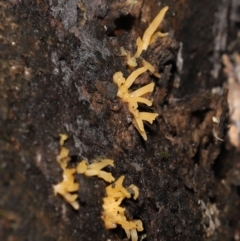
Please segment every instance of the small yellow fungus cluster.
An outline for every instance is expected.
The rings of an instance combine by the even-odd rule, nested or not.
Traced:
[[[113,174],[100,170],[102,169],[108,165],[113,166],[114,166],[113,161],[113,160],[108,159],[104,159],[100,161],[102,162],[98,162],[87,165],[86,161],[84,160],[78,164],[77,169],[77,173],[83,174],[87,176],[97,176],[100,178],[101,178],[107,182],[111,182],[115,180],[115,178],[111,175]]]
[[[143,103],[151,107],[152,103],[153,102],[143,97],[142,96],[147,93],[152,92],[154,87],[154,83],[151,83],[132,92],[129,92],[129,89],[137,77],[144,72],[148,70],[151,71],[152,69],[150,65],[145,61],[143,61],[143,67],[139,68],[131,73],[129,77],[126,80],[123,76],[122,72],[116,72],[113,77],[114,82],[118,85],[118,91],[117,96],[121,98],[122,100],[123,101],[128,103],[128,107],[130,112],[132,113],[134,117],[133,124],[139,132],[144,139],[145,140],[147,140],[147,136],[143,125],[143,120],[147,121],[152,124],[153,120],[159,115],[157,113],[141,112],[139,112],[138,107],[138,102]]]
[[[136,42],[137,46],[138,46],[137,51],[135,55],[136,58],[140,57],[141,54],[143,50],[147,50],[148,46],[153,43],[156,37],[158,36],[163,37],[168,35],[168,33],[163,33],[159,32],[155,33],[156,30],[159,25],[162,21],[168,9],[168,6],[167,6],[160,10],[160,11],[158,14],[151,23],[144,33],[142,40],[140,37],[139,37]]]
[[[138,111],[138,103],[143,103],[149,106],[153,105],[151,101],[143,97],[147,93],[153,92],[154,87],[154,83],[151,83],[136,90],[131,93],[129,89],[132,85],[138,76],[147,71],[149,71],[157,77],[159,78],[160,74],[156,72],[153,66],[147,61],[143,60],[143,66],[135,70],[125,79],[122,72],[116,72],[113,76],[113,81],[118,85],[118,91],[117,96],[121,98],[123,101],[128,103],[128,107],[134,118],[132,122],[135,127],[140,133],[144,140],[147,140],[147,136],[144,128],[143,121],[147,121],[152,124],[152,123],[158,115],[157,113],[141,112]],[[169,7],[164,7],[155,18],[145,32],[142,39],[139,37],[136,42],[137,50],[135,56],[131,57],[130,53],[121,47],[121,55],[127,55],[127,65],[132,68],[136,67],[137,63],[136,58],[139,58],[144,50],[147,50],[148,46],[155,41],[156,37],[159,36],[163,37],[167,35],[167,33],[155,32],[157,28],[163,19]]]
[[[104,159],[99,162],[96,162],[88,165],[86,161],[84,160],[79,163],[76,168],[68,168],[67,166],[70,160],[69,154],[69,150],[63,146],[65,141],[68,137],[64,134],[60,134],[60,152],[56,159],[60,166],[63,171],[63,180],[60,184],[53,185],[55,195],[60,194],[74,209],[79,210],[79,203],[77,202],[78,194],[75,193],[79,190],[79,184],[75,182],[74,175],[75,173],[82,174],[86,176],[97,176],[102,179],[109,183],[116,181],[112,174],[101,170],[107,166],[114,166],[114,161],[110,159]],[[126,231],[127,237],[133,241],[137,241],[138,239],[137,231],[143,231],[143,226],[141,220],[136,220],[128,221],[125,215],[125,208],[119,206],[124,198],[130,198],[132,194],[135,201],[139,195],[139,191],[137,187],[132,184],[126,190],[122,184],[125,176],[121,176],[116,182],[106,187],[106,191],[107,197],[103,197],[103,207],[102,220],[104,221],[106,229],[116,228],[119,224]]]
[[[79,184],[75,183],[74,176],[75,172],[76,174],[76,169],[74,168],[67,168],[67,165],[70,160],[69,155],[69,151],[67,148],[63,147],[65,141],[68,137],[64,134],[60,134],[60,145],[61,147],[60,152],[56,159],[63,171],[63,181],[57,185],[53,185],[55,195],[60,194],[74,209],[78,210],[79,208],[79,203],[75,200],[79,197],[78,196],[77,194],[72,194],[73,192],[77,192],[79,188]]]
[[[84,160],[79,163],[76,168],[69,168],[67,167],[70,160],[69,154],[69,150],[63,146],[68,137],[64,134],[60,134],[60,152],[56,159],[63,171],[63,181],[53,186],[55,195],[60,194],[74,209],[79,210],[79,204],[77,201],[78,196],[79,184],[75,182],[74,176],[76,173],[91,177],[92,176],[97,176],[110,183],[116,180],[110,173],[101,170],[107,166],[114,166],[113,160],[107,159],[94,163],[88,165],[86,161]],[[142,67],[136,69],[125,79],[122,72],[116,72],[113,76],[113,81],[117,84],[118,88],[117,96],[120,97],[123,101],[128,103],[128,107],[134,118],[132,123],[142,136],[144,140],[147,140],[147,136],[144,128],[143,121],[146,121],[152,124],[152,123],[158,115],[157,113],[139,112],[138,107],[138,103],[142,103],[148,106],[152,106],[152,101],[144,97],[145,94],[153,92],[154,87],[154,83],[148,84],[132,92],[129,89],[137,78],[142,74],[147,71],[159,78],[160,74],[156,72],[153,66],[142,58]],[[106,192],[107,196],[103,198],[103,206],[102,219],[107,229],[116,228],[118,224],[125,230],[127,237],[133,241],[138,241],[138,236],[137,231],[139,232],[143,231],[142,220],[136,220],[128,221],[125,215],[125,208],[120,206],[122,202],[125,198],[131,198],[131,194],[135,200],[138,198],[139,194],[138,188],[132,184],[127,189],[123,187],[124,176],[122,176],[115,182],[106,187]],[[163,19],[168,8],[169,7],[164,7],[159,13],[144,33],[143,38],[138,38],[136,42],[137,48],[136,54],[132,57],[131,57],[130,53],[121,48],[121,55],[127,55],[127,65],[131,68],[137,67],[138,64],[136,59],[141,57],[142,51],[147,50],[148,46],[153,43],[158,36],[162,37],[168,35],[159,32],[155,33],[156,29]]]
[[[88,166],[85,160],[81,161],[76,168],[67,168],[68,162],[70,161],[69,154],[69,150],[63,146],[65,141],[68,137],[64,134],[60,134],[60,148],[61,146],[60,152],[56,159],[63,171],[63,180],[60,184],[53,185],[55,195],[60,194],[74,209],[79,210],[79,204],[77,201],[78,196],[76,193],[79,189],[79,184],[75,183],[74,174],[78,173],[83,174],[87,176],[97,176],[103,179],[107,182],[111,182],[115,180],[111,173],[106,172],[101,170],[108,165],[113,166],[113,160],[108,159],[104,159],[99,162],[93,163]]]
[[[124,230],[125,230],[127,237],[133,241],[137,241],[138,239],[137,231],[143,231],[143,227],[142,222],[141,220],[137,220],[127,221],[125,214],[125,208],[121,207],[120,206],[120,205],[124,198],[129,198],[131,197],[131,193],[134,193],[134,199],[138,199],[137,198],[139,194],[138,188],[134,185],[130,185],[127,189],[124,188],[122,184],[125,176],[121,176],[116,182],[110,185],[106,188],[107,198],[106,196],[103,200],[103,208],[104,210],[102,214],[102,218],[105,224],[105,227],[108,229],[116,228],[118,226],[116,225],[121,225]]]

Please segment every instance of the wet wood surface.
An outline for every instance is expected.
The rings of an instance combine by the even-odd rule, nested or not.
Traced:
[[[77,176],[76,180],[80,185],[79,194],[80,210],[76,211],[59,196],[54,196],[52,185],[62,181],[62,172],[56,160],[59,150],[59,133],[66,133],[69,138],[65,146],[70,150],[71,166],[76,166],[79,160],[86,159],[91,163],[93,159],[110,158],[115,161],[115,167],[107,169],[116,177],[125,176],[125,185],[136,184],[141,192],[138,201],[127,200],[124,204],[126,208],[126,216],[130,219],[142,219],[145,232],[139,233],[139,240],[144,237],[146,241],[169,240],[234,240],[240,232],[239,217],[239,178],[234,170],[239,170],[238,153],[226,145],[227,141],[228,115],[227,90],[221,86],[227,81],[222,66],[222,56],[230,42],[236,38],[237,18],[233,18],[234,9],[228,0],[214,1],[175,0],[106,1],[51,1],[28,1],[0,1],[0,212],[0,239],[10,241],[30,240],[34,241],[66,240],[70,241],[81,240],[87,241],[126,240],[126,235],[121,228],[106,230],[101,219],[102,205],[106,183],[100,179]],[[169,5],[169,10],[161,26],[161,31],[169,32],[169,36],[156,42],[143,55],[146,60],[150,61],[161,74],[160,79],[144,74],[136,83],[137,87],[154,80],[153,106],[144,110],[160,114],[152,125],[145,124],[148,139],[145,143],[129,120],[131,116],[127,108],[116,95],[117,88],[112,79],[114,72],[121,71],[127,76],[126,59],[118,55],[120,45],[132,53],[136,51],[135,41],[144,31],[162,7]],[[220,123],[212,121],[215,116]]]

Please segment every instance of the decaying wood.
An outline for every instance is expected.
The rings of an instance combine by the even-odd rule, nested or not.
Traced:
[[[0,2],[0,47],[1,51],[0,66],[0,240],[85,240],[126,240],[125,234],[121,228],[106,230],[101,219],[102,202],[107,184],[101,180],[78,175],[80,211],[76,211],[59,196],[54,196],[52,185],[61,181],[61,170],[56,160],[59,150],[59,133],[66,133],[69,137],[66,145],[70,150],[71,166],[75,166],[81,159],[87,159],[90,163],[93,159],[110,158],[115,161],[115,167],[107,169],[116,177],[125,175],[125,185],[134,184],[139,187],[140,195],[138,201],[127,200],[124,204],[127,210],[126,215],[129,219],[142,219],[145,231],[139,234],[140,239],[151,241],[164,240],[233,240],[239,232],[239,183],[234,172],[237,161],[231,164],[223,141],[227,133],[228,117],[227,90],[216,91],[215,85],[223,86],[224,76],[220,70],[217,80],[211,73],[221,61],[221,55],[224,50],[216,47],[216,33],[220,38],[228,34],[225,24],[228,16],[216,27],[219,12],[229,9],[229,0],[216,1],[170,0],[158,1],[150,0],[98,1],[76,0],[66,1],[40,0],[10,1],[5,0]],[[156,86],[153,96],[153,106],[146,110],[159,113],[158,119],[151,125],[146,124],[148,139],[145,143],[131,123],[131,117],[125,105],[116,96],[117,88],[112,79],[112,75],[117,71],[122,71],[127,77],[126,58],[118,56],[120,45],[134,54],[136,50],[135,39],[142,34],[159,10],[167,4],[170,9],[161,27],[165,32],[169,32],[169,37],[157,40],[143,55],[161,74],[160,80],[148,74],[142,76],[136,82],[136,87],[154,81]],[[234,161],[238,155],[234,152]]]

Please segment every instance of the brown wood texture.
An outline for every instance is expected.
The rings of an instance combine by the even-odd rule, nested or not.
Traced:
[[[69,138],[65,146],[70,149],[71,165],[75,166],[81,159],[92,159],[109,158],[115,160],[115,167],[106,169],[116,177],[125,175],[125,185],[134,184],[139,187],[140,195],[138,201],[125,200],[126,216],[130,219],[142,219],[145,231],[139,234],[139,240],[156,241],[170,241],[175,240],[196,241],[205,240],[220,241],[235,240],[240,233],[240,220],[239,178],[234,171],[240,169],[238,152],[228,147],[220,139],[226,140],[228,117],[227,90],[221,87],[226,80],[222,67],[221,57],[230,42],[234,40],[239,24],[236,10],[237,4],[233,5],[230,0],[197,1],[193,0],[141,0],[137,1],[83,0],[1,0],[0,5],[0,223],[0,240],[13,241],[29,240],[34,241],[93,241],[126,240],[126,235],[121,228],[106,230],[101,219],[102,203],[107,183],[97,178],[89,178],[79,175],[75,178],[80,185],[79,194],[80,210],[76,211],[59,196],[54,196],[52,185],[62,181],[62,172],[56,160],[59,150],[59,133],[66,133]],[[116,71],[122,71],[127,77],[126,58],[118,56],[120,45],[134,54],[136,49],[135,42],[162,7],[167,5],[169,9],[160,29],[169,33],[169,37],[158,40],[142,55],[162,74],[160,80],[147,74],[136,80],[135,87],[154,80],[156,86],[152,97],[154,106],[141,109],[160,114],[154,123],[145,125],[148,139],[145,143],[131,123],[131,116],[125,104],[116,96],[117,87],[111,78]],[[213,123],[212,117],[219,118],[220,124]]]

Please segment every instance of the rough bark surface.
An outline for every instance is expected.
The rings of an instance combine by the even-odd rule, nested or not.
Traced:
[[[239,183],[233,182],[233,171],[237,164],[238,156],[233,150],[227,151],[224,143],[218,139],[225,139],[228,117],[227,91],[223,89],[217,92],[211,89],[224,81],[222,73],[218,68],[225,45],[218,46],[228,35],[227,23],[230,1],[224,0],[220,1],[168,0],[113,1],[61,0],[30,1],[4,0],[0,2],[0,83],[0,239],[11,241],[29,240],[33,241],[68,240],[100,241],[113,240],[127,240],[123,229],[106,230],[101,219],[102,203],[105,192],[106,183],[100,179],[77,176],[77,180],[80,184],[79,196],[80,210],[76,211],[59,196],[54,196],[52,185],[62,181],[62,172],[56,160],[59,149],[59,133],[66,133],[69,137],[66,146],[70,149],[71,165],[75,166],[79,160],[86,159],[90,162],[94,159],[109,158],[115,160],[115,167],[107,169],[116,177],[125,175],[125,185],[134,184],[140,188],[140,198],[136,201],[127,200],[124,204],[127,210],[126,214],[129,219],[142,219],[145,232],[138,234],[149,241],[166,240],[232,240],[240,233],[239,216],[240,201],[239,196]],[[144,58],[153,64],[161,74],[161,79],[146,74],[137,80],[135,87],[155,80],[156,87],[152,96],[155,104],[146,110],[159,113],[157,120],[151,125],[146,124],[148,139],[145,143],[129,120],[131,116],[126,107],[116,96],[117,88],[112,79],[112,75],[117,71],[122,71],[127,77],[126,58],[118,56],[120,45],[134,53],[136,38],[142,34],[155,15],[167,4],[170,8],[161,29],[170,32],[170,37],[159,40],[144,53]],[[213,123],[213,117],[219,118],[220,124]],[[220,24],[219,17],[226,12]],[[233,155],[235,162],[228,162]]]

